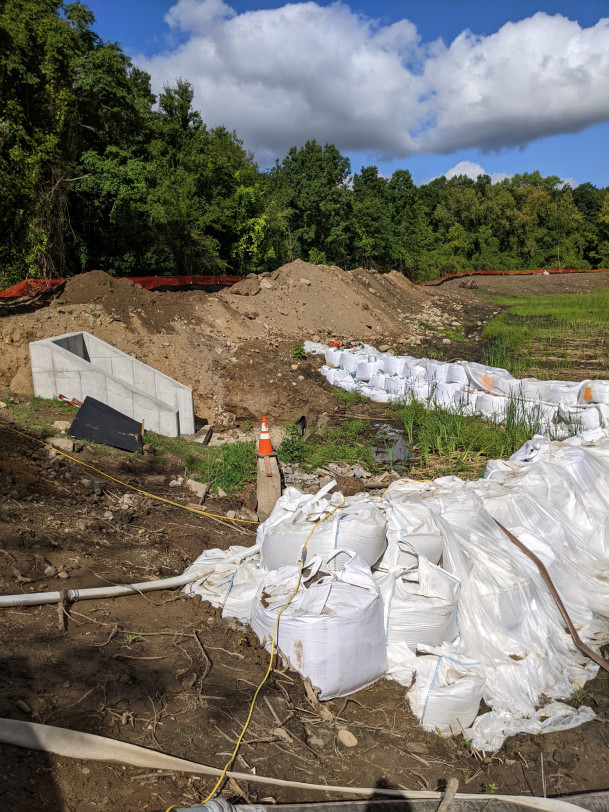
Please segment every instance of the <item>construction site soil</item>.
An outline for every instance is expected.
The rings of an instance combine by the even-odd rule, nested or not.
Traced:
[[[397,274],[381,275],[364,270],[350,272],[295,262],[266,277],[248,279],[219,293],[151,293],[97,271],[75,278],[39,309],[12,310],[0,319],[0,392],[10,390],[23,401],[31,391],[28,341],[84,329],[194,388],[196,412],[220,431],[266,414],[278,423],[327,413],[331,421],[345,413],[318,374],[319,359],[294,360],[293,348],[307,339],[363,340],[418,355],[434,341],[453,357],[477,350],[480,327],[498,308],[474,291],[449,282],[437,289],[419,289]],[[109,600],[76,602],[59,617],[57,605],[1,610],[0,716],[49,724],[122,740],[212,766],[223,767],[235,744],[255,689],[267,669],[268,657],[249,628],[223,618],[209,605],[169,590]],[[346,699],[320,704],[310,701],[297,673],[275,668],[259,699],[233,769],[277,778],[342,785],[441,790],[450,776],[459,779],[459,791],[550,796],[609,788],[609,676],[604,671],[577,696],[596,711],[597,719],[575,730],[541,736],[515,736],[492,756],[473,752],[465,741],[424,732],[411,714],[404,687],[384,679]],[[92,472],[60,455],[52,456],[38,438],[25,437],[7,409],[0,412],[0,589],[4,594],[129,583],[179,574],[205,549],[253,543],[255,527],[207,517],[160,501],[159,496],[180,502],[169,482],[183,472],[176,457],[134,456],[87,446],[72,456],[103,471],[105,489],[96,495],[84,480]],[[0,800],[4,809],[87,810],[161,810],[202,801],[213,785],[211,779],[102,762],[68,759],[2,744],[0,771]],[[227,782],[222,795],[236,802],[284,802],[337,800],[329,793],[266,786],[249,781]],[[520,279],[475,280],[481,289],[493,284],[564,291],[561,277]],[[243,495],[222,498],[211,494],[205,504],[208,514],[241,509]],[[336,741],[340,729],[351,731],[357,743],[348,749]],[[460,326],[466,341],[444,344],[446,331]],[[584,275],[569,278],[570,285],[585,285]],[[600,274],[587,276],[589,290]],[[49,421],[61,416],[49,406]],[[137,494],[122,482],[151,494]]]

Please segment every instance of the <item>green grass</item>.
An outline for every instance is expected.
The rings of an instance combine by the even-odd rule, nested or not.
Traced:
[[[78,409],[57,399],[50,400],[32,395],[26,403],[16,403],[9,394],[4,397],[3,401],[6,405],[8,411],[21,428],[27,431],[40,433],[48,436],[56,434],[57,430],[53,428],[53,421],[58,420],[72,421]]]
[[[181,457],[187,475],[193,479],[209,484],[211,489],[217,492],[220,488],[228,494],[234,493],[242,489],[245,484],[254,480],[257,472],[256,449],[254,442],[236,442],[218,446],[204,447],[181,438],[168,438],[158,435],[146,434],[146,441],[154,446],[159,457],[167,452]]]
[[[319,434],[314,434],[305,441],[300,437],[297,427],[288,425],[286,437],[277,451],[279,460],[289,463],[298,463],[304,472],[310,472],[331,462],[352,464],[360,464],[369,469],[375,468],[371,448],[374,443],[374,438],[366,421],[354,418],[335,428],[329,428]]]
[[[578,363],[592,363],[598,361],[599,367],[596,376],[603,377],[607,370],[607,358],[609,354],[609,288],[600,288],[591,293],[530,296],[493,297],[493,301],[505,309],[486,324],[482,333],[483,345],[483,360],[490,365],[506,368],[515,375],[533,374],[539,377],[567,378]]]
[[[369,402],[365,396],[357,392],[349,392],[337,387],[333,387],[332,391],[338,403],[345,406],[351,406]]]
[[[487,460],[509,456],[534,434],[537,428],[535,415],[531,416],[523,410],[524,402],[517,398],[511,399],[505,421],[499,423],[487,418],[466,415],[439,407],[434,409],[431,402],[426,405],[410,398],[391,406],[389,412],[401,421],[411,449],[418,459],[418,466],[433,476],[453,474],[479,476]]]

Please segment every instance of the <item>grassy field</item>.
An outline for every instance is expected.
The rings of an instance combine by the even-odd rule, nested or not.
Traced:
[[[531,376],[543,379],[578,380],[588,378],[609,378],[609,288],[600,288],[591,293],[572,294],[528,295],[505,297],[493,296],[493,301],[505,309],[485,325],[482,336],[485,343],[483,353],[484,361],[490,365],[506,368],[519,377]]]

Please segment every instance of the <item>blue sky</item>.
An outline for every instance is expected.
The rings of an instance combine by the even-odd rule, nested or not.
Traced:
[[[351,158],[353,172],[372,162],[387,174],[398,168],[408,168],[418,183],[452,170],[475,175],[480,167],[495,178],[535,170],[579,183],[587,181],[609,187],[609,4],[608,0],[550,1],[431,0],[336,3],[224,2],[220,0],[89,0],[96,18],[95,31],[104,39],[118,41],[135,62],[151,73],[155,92],[180,75],[194,83],[196,103],[206,122],[234,128],[264,167],[307,138],[333,142]]]

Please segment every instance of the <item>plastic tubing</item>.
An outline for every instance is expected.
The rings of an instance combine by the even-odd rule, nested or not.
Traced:
[[[137,594],[145,592],[175,588],[197,580],[202,576],[200,569],[193,565],[186,572],[174,577],[160,580],[143,582],[139,583],[95,588],[73,589],[50,592],[0,596],[0,607],[10,607],[53,604],[64,599],[68,602],[83,600],[118,597]],[[226,559],[227,562],[238,563],[259,551],[261,545],[255,544],[243,552]]]
[[[198,579],[201,574],[194,572],[187,575],[183,574],[172,578],[133,584],[95,588],[75,589],[69,589],[62,593],[60,591],[10,595],[0,596],[0,607],[9,607],[39,605],[58,603],[65,596],[66,601],[71,602],[82,600],[117,597],[164,589],[169,589],[187,584]]]

